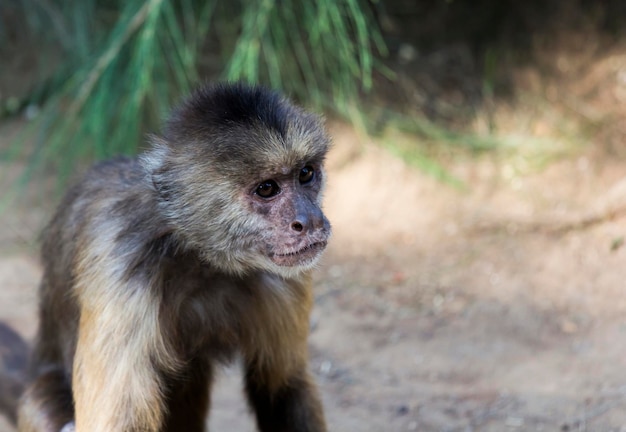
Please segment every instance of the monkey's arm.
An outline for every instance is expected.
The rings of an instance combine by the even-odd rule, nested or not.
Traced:
[[[159,319],[159,304],[148,284],[138,279],[122,282],[115,273],[115,264],[100,265],[96,259],[90,264],[91,271],[84,269],[78,272],[81,276],[77,284],[81,312],[77,347],[74,360],[72,380],[75,405],[76,427],[78,432],[144,431],[150,432],[159,430],[164,418],[163,390],[159,371],[166,369],[174,364],[160,330]]]
[[[308,348],[309,318],[312,305],[311,280],[310,275],[304,275],[298,280],[285,280],[268,278],[264,280],[264,296],[258,300],[257,305],[260,316],[255,317],[257,321],[265,323],[251,339],[256,341],[252,351],[245,352],[245,385],[249,403],[255,412],[260,432],[323,432],[327,431],[320,399],[316,387],[308,372]],[[273,299],[271,293],[283,293]]]

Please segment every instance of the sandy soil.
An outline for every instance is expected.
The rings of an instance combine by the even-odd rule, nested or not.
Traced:
[[[322,392],[331,431],[626,431],[626,296],[624,292],[626,247],[621,247],[625,234],[626,185],[621,161],[599,155],[592,148],[552,162],[547,167],[518,171],[510,158],[494,155],[450,161],[449,170],[466,184],[465,189],[447,186],[411,169],[344,125],[331,125],[336,144],[330,159],[330,181],[326,195],[326,210],[334,226],[334,240],[317,274],[316,299],[310,343],[313,369]],[[35,290],[41,271],[37,257],[37,235],[53,206],[49,183],[32,186],[26,198],[0,215],[0,319],[9,323],[29,339],[35,328]],[[212,408],[211,431],[254,431],[240,392],[240,377],[236,367],[223,371]],[[0,169],[10,177],[19,172],[19,166],[3,164]],[[0,417],[0,431],[14,431]]]

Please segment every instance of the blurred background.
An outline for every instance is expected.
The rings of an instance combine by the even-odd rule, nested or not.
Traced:
[[[335,228],[332,243],[316,275],[316,300],[310,343],[312,367],[321,389],[331,431],[626,431],[626,252],[623,246],[626,233],[626,104],[626,2],[615,0],[371,0],[237,0],[226,2],[214,0],[1,0],[0,5],[0,318],[31,339],[36,327],[36,288],[41,275],[37,239],[66,185],[94,161],[118,154],[134,154],[146,147],[145,134],[157,132],[167,111],[198,82],[224,80],[259,82],[281,90],[307,108],[324,114],[333,139],[325,209]],[[254,431],[241,395],[237,368],[225,369],[213,405],[212,430]],[[14,432],[1,416],[0,431]]]

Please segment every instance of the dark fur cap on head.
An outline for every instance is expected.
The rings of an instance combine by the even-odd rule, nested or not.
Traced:
[[[175,139],[181,134],[177,132],[183,130],[190,133],[203,135],[216,129],[226,131],[236,125],[254,127],[260,125],[277,133],[281,136],[285,136],[287,125],[286,118],[291,107],[281,95],[276,92],[268,90],[259,86],[252,86],[241,83],[227,84],[220,83],[200,87],[173,113],[167,124],[165,135],[166,139]]]
[[[279,93],[257,85],[249,85],[241,83],[220,83],[201,86],[173,112],[166,124],[164,138],[171,147],[188,144],[203,144],[200,148],[208,151],[203,156],[220,161],[231,160],[234,156],[238,161],[252,165],[261,159],[257,155],[269,152],[278,156],[276,145],[283,144],[283,151],[296,150],[300,153],[306,153],[312,149],[305,145],[310,138],[316,142],[315,155],[307,154],[308,158],[320,156],[328,150],[328,137],[319,134],[323,130],[318,116],[307,112],[292,104]],[[293,139],[294,135],[300,135],[301,139]]]

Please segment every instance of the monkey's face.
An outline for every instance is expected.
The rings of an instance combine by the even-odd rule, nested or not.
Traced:
[[[252,185],[248,194],[248,207],[258,218],[263,231],[259,233],[263,243],[261,252],[273,265],[285,268],[277,272],[284,273],[289,267],[293,270],[308,269],[316,263],[326,246],[330,233],[330,224],[320,208],[320,194],[324,181],[321,163],[306,162],[292,169],[285,167],[273,175]]]
[[[186,168],[179,170],[172,166],[163,174],[153,175],[162,196],[166,198],[161,204],[167,218],[184,245],[195,249],[204,260],[223,271],[236,274],[244,274],[252,270],[265,270],[288,278],[312,268],[318,261],[331,233],[330,223],[321,210],[321,195],[324,185],[324,173],[321,158],[300,161],[293,167],[269,168],[259,169],[242,161],[238,162],[239,175],[225,168],[224,162],[199,163],[190,160],[181,165]],[[220,172],[215,172],[215,166],[221,166]]]
[[[257,87],[217,85],[199,89],[171,115],[164,139],[153,138],[154,148],[144,156],[143,160],[158,196],[160,211],[183,247],[196,250],[207,263],[228,273],[243,274],[253,270],[264,270],[288,277],[311,268],[317,261],[330,235],[330,224],[320,209],[321,193],[324,182],[323,162],[329,145],[329,140],[318,117],[299,109],[277,94]]]
[[[158,194],[161,211],[183,247],[196,250],[207,263],[227,273],[243,274],[256,270],[269,271],[287,278],[314,267],[325,248],[331,231],[330,224],[321,209],[321,195],[324,185],[323,162],[327,147],[327,137],[314,128],[314,132],[293,128],[282,138],[266,130],[258,131],[244,130],[230,131],[224,153],[215,153],[215,147],[173,148],[167,143],[156,141],[153,149],[143,160],[150,169],[153,186]]]

